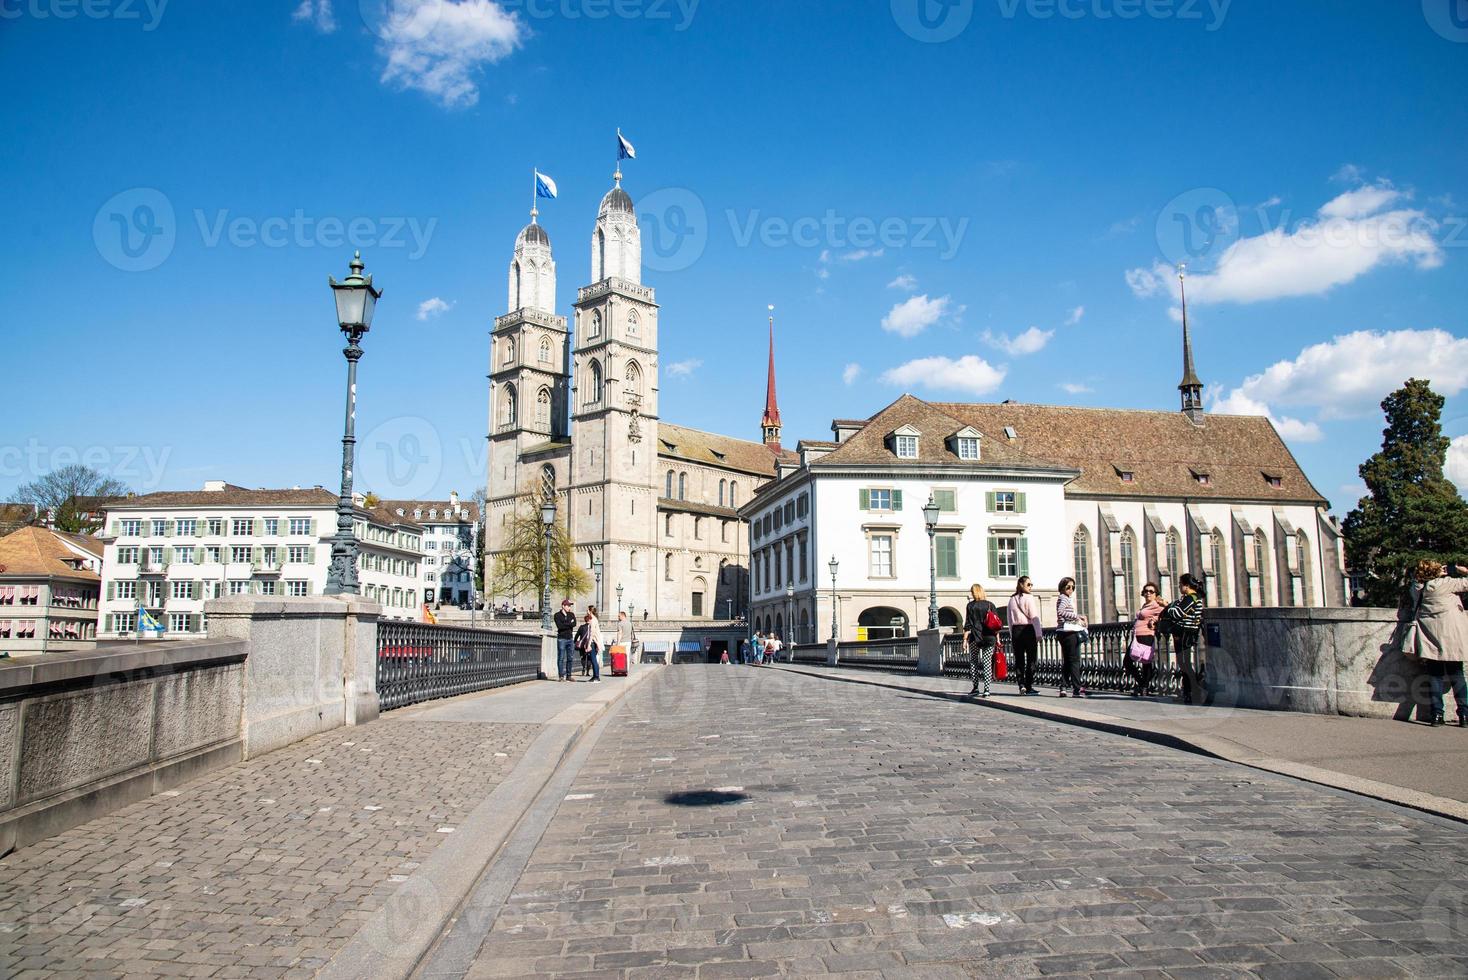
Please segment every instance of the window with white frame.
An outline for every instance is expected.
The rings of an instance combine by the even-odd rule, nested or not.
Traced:
[[[288,522],[290,535],[306,535],[310,533],[311,525],[311,519],[306,517],[291,517]]]
[[[251,546],[231,546],[230,551],[231,556],[230,561],[236,563],[250,563],[252,560],[253,550]]]
[[[265,518],[263,521],[263,528],[265,536],[278,536],[279,532],[279,518]]]
[[[168,628],[170,632],[179,633],[187,633],[191,632],[191,618],[190,614],[184,613],[170,613],[168,619]]]
[[[222,518],[209,518],[207,522],[208,534],[212,536],[222,535],[223,531],[224,523]]]
[[[220,546],[214,545],[205,547],[204,551],[206,561],[210,563],[218,563],[221,561],[222,551]]]
[[[193,590],[194,582],[186,580],[176,580],[171,583],[171,598],[178,600],[187,600],[193,598]]]
[[[126,600],[135,600],[137,597],[137,581],[133,580],[119,581],[115,583],[115,595],[117,599]]]
[[[1016,578],[1022,574],[1020,558],[1021,538],[1014,535],[999,535],[991,538],[994,575],[1000,578]]]
[[[980,446],[978,438],[968,437],[961,437],[956,440],[957,454],[961,460],[970,461],[976,461],[980,459]]]
[[[173,559],[176,563],[186,565],[194,564],[195,553],[195,549],[189,545],[184,547],[176,547],[173,552]]]
[[[894,576],[893,565],[893,536],[889,534],[875,534],[869,537],[869,575],[873,578],[890,578]]]
[[[136,618],[135,614],[130,612],[112,614],[113,628],[115,632],[131,632],[134,630]]]
[[[1017,513],[1017,494],[1013,491],[994,491],[994,513]]]
[[[140,553],[140,549],[136,546],[121,546],[117,548],[117,560],[119,564],[134,564],[138,563]]]
[[[908,459],[916,459],[918,455],[918,437],[911,435],[899,435],[895,437],[896,454],[899,458]]]
[[[259,594],[266,596],[274,596],[278,594],[277,583],[275,580],[261,580],[258,584]]]
[[[136,537],[142,535],[143,521],[140,519],[124,519],[120,521],[120,536]]]
[[[197,536],[198,528],[198,520],[194,518],[177,519],[176,526],[176,532],[178,536],[192,537]]]
[[[163,565],[165,551],[163,546],[152,546],[147,549],[149,564],[153,566],[159,566]]]
[[[287,595],[294,597],[302,597],[308,595],[309,587],[309,583],[305,580],[291,580],[286,583],[287,587]]]
[[[154,518],[151,522],[151,532],[152,536],[157,537],[167,536],[167,523],[166,519]]]
[[[253,536],[254,520],[247,518],[234,518],[231,522],[231,534],[234,536]]]
[[[229,595],[240,595],[249,593],[250,582],[247,580],[230,580],[228,583],[228,591]]]
[[[892,489],[873,489],[869,491],[869,509],[874,510],[892,510]]]

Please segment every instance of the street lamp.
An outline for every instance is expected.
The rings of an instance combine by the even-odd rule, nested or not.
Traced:
[[[928,617],[928,630],[936,630],[939,625],[939,615],[936,585],[936,563],[935,536],[937,524],[941,511],[933,494],[929,498],[922,510],[930,542],[930,591]]]
[[[786,588],[787,609],[786,612],[786,636],[787,646],[794,647],[794,623],[793,608],[794,588],[793,584],[787,583]]]
[[[383,293],[372,285],[372,277],[362,275],[365,268],[358,250],[349,266],[351,273],[342,283],[329,276],[329,283],[334,295],[340,329],[347,336],[347,345],[343,351],[347,361],[348,373],[341,488],[337,509],[337,530],[331,542],[331,555],[324,595],[357,595],[360,591],[357,569],[357,546],[354,529],[353,475],[355,440],[356,369],[364,350],[360,346],[361,339],[369,330],[377,301]]]
[[[617,597],[619,615],[622,611],[622,603],[624,591],[624,584],[619,583],[615,590]]]
[[[594,573],[596,604],[598,608],[598,613],[602,614],[602,595],[601,590],[602,568],[602,560],[600,554],[594,556],[592,564]]]
[[[828,565],[832,582],[831,640],[837,640],[838,636],[837,597],[836,587],[839,564],[837,558],[833,555]]]
[[[549,633],[552,627],[550,603],[551,599],[551,575],[552,541],[557,509],[554,497],[548,495],[542,503],[540,512],[545,538],[545,562],[543,572],[543,586],[541,602],[541,624],[543,632]]]

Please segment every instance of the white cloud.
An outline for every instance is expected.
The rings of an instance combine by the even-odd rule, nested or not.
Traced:
[[[885,253],[885,248],[874,249],[876,250],[860,249],[837,256],[841,262],[857,262],[869,259],[882,257]]]
[[[667,365],[667,371],[670,376],[681,377],[686,377],[690,375],[697,369],[702,366],[703,362],[699,359],[694,358],[681,361],[673,362]]]
[[[1323,205],[1315,217],[1301,222],[1291,231],[1276,227],[1254,237],[1239,238],[1227,247],[1212,272],[1194,272],[1188,279],[1189,299],[1199,303],[1249,303],[1287,297],[1319,295],[1354,280],[1384,264],[1413,263],[1419,269],[1434,269],[1444,262],[1442,250],[1432,235],[1437,224],[1423,211],[1404,207],[1382,210],[1402,203],[1407,196],[1384,182],[1347,191]],[[1175,271],[1158,262],[1151,269],[1139,268],[1127,271],[1125,280],[1138,297],[1153,296],[1169,285]]]
[[[882,320],[882,329],[906,338],[914,337],[946,316],[955,316],[962,312],[963,307],[952,308],[949,295],[933,299],[922,293],[895,305]]]
[[[1358,184],[1364,182],[1365,176],[1365,170],[1358,165],[1349,163],[1342,166],[1331,178],[1332,182],[1348,184]]]
[[[1000,349],[1012,357],[1023,356],[1036,353],[1043,349],[1054,335],[1055,331],[1043,331],[1033,326],[1012,338],[1006,334],[995,334],[987,330],[983,333],[982,338],[985,343]]]
[[[291,16],[294,21],[311,23],[318,31],[324,34],[333,33],[337,27],[333,9],[332,0],[302,0]]]
[[[1289,417],[1276,416],[1265,403],[1250,398],[1238,388],[1228,395],[1215,401],[1211,410],[1218,414],[1263,416],[1269,418],[1284,439],[1294,442],[1319,442],[1324,436],[1318,424]]]
[[[1445,474],[1449,480],[1455,484],[1461,492],[1468,491],[1468,436],[1460,436],[1453,439],[1448,450],[1445,468]]]
[[[1413,377],[1429,380],[1439,394],[1453,396],[1468,388],[1468,339],[1458,338],[1441,329],[1424,330],[1359,331],[1306,347],[1295,359],[1281,361],[1246,379],[1237,390],[1248,400],[1270,404],[1314,407],[1324,419],[1358,417],[1373,414],[1385,396]]]
[[[1085,315],[1085,307],[1082,305],[1076,307],[1070,311],[1066,321],[1066,326],[1073,326],[1079,324]]]
[[[917,285],[917,281],[914,276],[905,273],[899,275],[886,285],[888,289],[898,289],[906,291],[911,291],[915,289]]]
[[[417,310],[416,318],[421,321],[425,321],[431,318],[439,316],[453,307],[453,303],[445,301],[438,297],[433,297],[420,303]]]
[[[521,18],[490,0],[395,0],[380,27],[382,53],[387,61],[380,80],[406,89],[421,91],[450,109],[476,105],[480,95],[475,75],[482,66],[502,60],[522,44],[526,31]]]
[[[1059,385],[1060,388],[1070,394],[1083,394],[1093,392],[1092,388],[1084,384],[1072,382],[1066,382]]]
[[[888,384],[906,387],[917,386],[935,389],[956,390],[975,395],[986,395],[998,388],[1005,378],[1006,368],[992,366],[979,356],[967,355],[957,359],[937,356],[913,360],[885,372],[881,379]]]
[[[842,377],[844,384],[850,386],[859,378],[862,372],[861,366],[856,363],[848,363],[845,367],[842,373]]]

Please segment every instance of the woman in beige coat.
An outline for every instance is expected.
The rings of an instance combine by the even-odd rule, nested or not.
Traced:
[[[1462,606],[1460,595],[1468,592],[1468,578],[1447,578],[1444,564],[1431,560],[1423,560],[1417,565],[1414,585],[1410,589],[1404,605],[1406,617],[1411,617],[1414,607],[1419,630],[1416,653],[1431,681],[1432,726],[1444,726],[1444,682],[1451,682],[1460,727],[1468,727],[1468,685],[1465,681],[1463,662],[1468,653],[1468,614]],[[1458,567],[1459,574],[1468,574],[1468,569]]]

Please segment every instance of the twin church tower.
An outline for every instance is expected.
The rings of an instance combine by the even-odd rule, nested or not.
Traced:
[[[763,442],[752,442],[690,429],[661,420],[659,404],[659,309],[653,288],[642,283],[641,237],[632,197],[622,188],[620,168],[613,187],[601,200],[591,239],[590,284],[578,289],[569,320],[556,312],[556,268],[550,238],[533,208],[530,222],[517,235],[508,275],[508,313],[495,319],[490,344],[489,447],[486,513],[486,600],[537,607],[540,588],[515,587],[496,567],[510,552],[515,521],[539,513],[542,500],[551,495],[572,542],[574,559],[590,572],[600,568],[600,594],[574,597],[580,603],[597,602],[604,620],[614,619],[619,605],[638,619],[726,619],[745,611],[748,537],[734,510],[752,496],[755,487],[772,479],[781,454],[773,374],[773,333]],[[734,383],[731,391],[749,391],[749,385]]]

